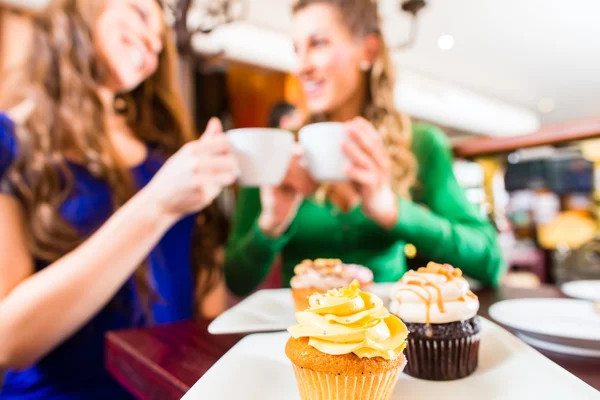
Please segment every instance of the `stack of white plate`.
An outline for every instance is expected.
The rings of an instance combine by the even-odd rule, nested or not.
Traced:
[[[600,281],[577,281],[564,284],[561,288],[564,294],[576,299],[524,299],[503,301],[495,304],[489,309],[489,315],[498,322],[516,331],[517,336],[531,345],[542,350],[584,357],[600,358],[600,313],[594,303],[600,301]]]

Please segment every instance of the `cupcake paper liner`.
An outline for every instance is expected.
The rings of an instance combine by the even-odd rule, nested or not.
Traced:
[[[406,359],[403,364],[399,367],[383,373],[376,374],[354,375],[340,375],[328,374],[297,366],[292,364],[297,381],[301,400],[389,400],[400,375],[406,364]]]
[[[408,359],[408,365],[405,372],[409,375],[417,378],[429,380],[442,381],[459,379],[467,376],[471,374],[477,369],[478,363],[478,354],[480,337],[478,333],[467,337],[454,339],[443,339],[409,338],[405,352]]]

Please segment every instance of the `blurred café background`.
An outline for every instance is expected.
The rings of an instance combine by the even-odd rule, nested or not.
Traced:
[[[398,107],[416,120],[430,122],[442,127],[455,147],[455,173],[473,203],[490,216],[499,232],[509,270],[504,285],[535,287],[543,283],[559,283],[575,279],[600,278],[600,242],[597,236],[600,217],[600,138],[600,85],[600,58],[598,52],[600,2],[591,0],[476,0],[380,0],[380,10],[399,76],[395,98]],[[199,131],[214,114],[222,119],[225,128],[267,126],[271,107],[283,100],[303,109],[302,88],[291,74],[296,61],[289,32],[291,0],[164,0],[167,21],[175,27],[180,51],[182,86]],[[8,71],[26,53],[28,13],[41,11],[49,0],[4,0],[0,25],[0,59],[2,71]],[[223,194],[219,200],[224,233],[235,202],[235,190]],[[409,245],[405,250],[414,266],[423,263],[415,249]]]
[[[466,287],[477,294],[478,315],[505,324],[556,363],[600,391],[600,340],[598,332],[600,265],[600,0],[376,0],[397,77],[394,104],[414,121],[441,127],[453,147],[455,176],[478,211],[490,219],[497,231],[506,267],[500,287],[488,288],[471,280]],[[43,287],[60,294],[69,292],[57,281],[70,275],[66,273],[47,284],[29,287],[12,300],[14,326],[21,328],[11,355],[18,359],[26,348],[42,362],[29,358],[25,364],[37,363],[22,375],[4,366],[0,347],[0,400],[4,389],[42,394],[43,390],[69,391],[74,386],[89,394],[102,386],[143,399],[179,399],[246,333],[267,328],[252,326],[253,314],[246,320],[242,299],[227,291],[224,278],[208,273],[212,286],[180,289],[190,275],[165,279],[165,287],[174,300],[181,294],[184,311],[180,316],[177,302],[165,306],[166,324],[153,324],[150,310],[137,310],[135,323],[123,322],[111,303],[103,311],[120,318],[84,318],[77,301],[68,314],[56,298],[52,314],[44,302],[52,296],[31,296]],[[199,136],[212,116],[220,117],[224,129],[273,126],[286,122],[285,129],[296,131],[307,114],[302,85],[294,75],[297,63],[291,33],[293,0],[159,0],[178,41],[180,86]],[[538,399],[541,393],[532,377],[562,386],[570,380],[553,382],[553,375],[537,368],[543,363],[523,362],[514,354],[529,355],[514,339],[491,341],[494,330],[488,330],[479,382],[471,379],[456,387],[462,398],[468,387],[486,391],[485,398],[506,398],[505,386]],[[32,16],[72,0],[0,0],[0,101],[10,92],[13,76],[36,50],[32,45]],[[219,274],[240,187],[225,188],[213,205],[199,214],[195,225],[212,229],[193,250],[217,251],[213,266]],[[293,311],[290,295],[289,304],[270,300],[260,303],[274,308],[259,307],[256,314],[286,321]],[[259,373],[279,384],[277,366],[263,371],[256,360],[241,360],[230,373]],[[185,267],[190,258],[180,248],[180,238],[168,242],[170,253],[158,252],[161,269],[164,259]],[[568,295],[561,284],[585,280],[583,298],[594,302],[593,311],[585,302],[559,301]],[[404,238],[396,248],[404,249],[410,269],[425,266],[430,260]],[[260,288],[281,288],[283,279],[280,255]],[[66,341],[68,318],[57,324],[52,317],[63,313],[85,327]],[[209,330],[214,318],[241,323],[242,330]],[[6,112],[16,121],[34,109],[27,101]],[[504,314],[490,311],[494,305],[530,298]],[[474,238],[492,232],[456,230],[452,235]],[[35,312],[46,314],[41,322],[56,329],[47,335]],[[429,282],[438,292],[438,307],[443,314],[442,289]],[[15,266],[15,262],[3,262],[5,277]],[[447,386],[434,386],[446,398],[457,398],[445,392]],[[227,320],[225,309],[243,311]],[[449,243],[447,253],[458,253],[456,242]],[[131,296],[128,312],[141,305]],[[114,254],[110,265],[120,267],[114,260],[129,258]],[[150,291],[144,300],[163,300]],[[191,297],[204,307],[191,310]],[[531,333],[517,324],[529,321]],[[256,264],[245,252],[239,258]],[[477,251],[493,249],[484,242]],[[29,295],[34,306],[23,304]],[[430,185],[445,191],[446,185]],[[172,176],[183,176],[179,168]],[[87,214],[90,207],[77,210]]]

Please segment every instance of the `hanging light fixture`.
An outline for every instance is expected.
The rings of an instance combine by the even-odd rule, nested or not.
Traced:
[[[201,33],[206,34],[210,33],[218,27],[242,19],[246,16],[248,9],[248,0],[162,0],[166,21],[175,31],[179,48],[182,50],[189,48],[191,36],[197,33]]]
[[[245,16],[248,7],[247,0],[192,0],[188,11],[187,20],[188,29],[195,32],[209,33],[217,27],[221,25],[230,23],[241,19]]]
[[[416,40],[417,35],[418,31],[418,16],[421,10],[426,7],[426,0],[401,0],[400,5],[401,10],[411,15],[410,25],[408,39],[402,43],[394,46],[394,50],[402,50],[408,48],[412,46]]]

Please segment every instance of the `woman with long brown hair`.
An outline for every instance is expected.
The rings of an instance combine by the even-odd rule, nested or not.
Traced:
[[[158,3],[153,0],[62,0],[46,13],[35,17],[31,58],[12,88],[6,111],[19,104],[22,120],[11,120],[4,114],[0,118],[0,370],[5,370],[4,384],[0,389],[1,399],[119,399],[131,397],[110,378],[103,367],[104,333],[109,330],[191,318],[222,277],[214,255],[214,240],[207,233],[214,215],[203,212],[227,184],[233,183],[237,166],[218,120],[212,120],[200,139],[196,139],[176,86],[176,51]]]
[[[343,147],[351,163],[346,173],[351,182],[316,186],[298,158],[294,160],[282,186],[241,191],[226,254],[225,273],[228,286],[239,295],[247,294],[261,282],[278,254],[283,256],[283,285],[289,286],[295,265],[304,259],[319,258],[340,258],[349,263],[363,264],[372,269],[375,282],[397,281],[407,269],[404,249],[407,243],[414,245],[420,255],[430,260],[454,264],[470,276],[490,285],[498,285],[502,274],[503,265],[494,227],[468,203],[452,172],[452,156],[445,135],[437,128],[423,124],[412,124],[408,117],[396,111],[393,101],[394,80],[392,67],[382,34],[376,0],[299,0],[293,8],[293,35],[299,63],[298,76],[304,88],[310,121],[336,121],[346,123],[349,138]]]

